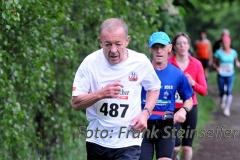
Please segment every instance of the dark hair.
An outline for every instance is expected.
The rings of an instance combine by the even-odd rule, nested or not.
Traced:
[[[181,36],[185,36],[183,37],[187,38],[189,44],[191,44],[191,40],[189,36],[185,33],[181,32],[179,32],[173,39],[172,43],[173,47],[177,44],[176,43],[177,39]]]
[[[173,46],[172,50],[175,55],[176,50],[175,49],[177,39],[181,36],[185,37],[188,41],[189,45],[191,45],[191,40],[189,36],[185,33],[184,32],[180,32],[173,38],[172,42],[172,46]]]

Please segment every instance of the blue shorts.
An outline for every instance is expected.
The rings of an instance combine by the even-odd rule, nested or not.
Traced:
[[[140,146],[132,146],[120,148],[110,148],[104,147],[94,143],[88,142],[86,142],[87,154],[87,160],[139,160],[140,154],[141,151]]]

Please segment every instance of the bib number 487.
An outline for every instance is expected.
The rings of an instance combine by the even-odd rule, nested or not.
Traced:
[[[106,116],[116,117],[120,114],[121,118],[124,118],[126,113],[129,106],[128,104],[121,104],[119,105],[115,103],[111,103],[110,105],[107,103],[103,103],[103,104],[100,109],[100,113],[101,112]],[[121,113],[119,113],[120,111]]]

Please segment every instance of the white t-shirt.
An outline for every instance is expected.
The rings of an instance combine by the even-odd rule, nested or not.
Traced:
[[[102,88],[103,87],[112,82],[118,80],[122,83],[123,87],[120,94],[119,98],[114,98],[102,99],[86,109],[86,115],[89,122],[87,129],[87,137],[86,141],[98,144],[105,147],[114,148],[128,147],[134,145],[141,145],[142,138],[142,134],[131,132],[130,127],[131,122],[141,111],[141,91],[142,85],[147,90],[156,90],[160,89],[160,81],[147,57],[143,54],[138,53],[132,50],[128,49],[128,58],[124,61],[118,64],[114,65],[109,64],[103,53],[103,49],[101,49],[87,56],[83,61],[77,71],[74,79],[72,96],[77,96],[83,93],[91,93]]]

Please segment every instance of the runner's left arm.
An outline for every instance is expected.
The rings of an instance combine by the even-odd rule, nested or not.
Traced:
[[[207,86],[206,79],[205,77],[203,68],[201,64],[199,62],[198,65],[198,69],[199,67],[198,73],[196,73],[197,75],[195,81],[194,79],[195,83],[192,87],[194,91],[195,91],[199,94],[203,96],[205,96],[207,93]]]
[[[138,116],[133,119],[132,123],[132,127],[137,130],[141,130],[141,131],[147,128],[147,121],[150,116],[151,112],[153,109],[157,101],[159,94],[159,90],[149,90],[148,92],[147,90],[146,99],[146,103],[144,108],[147,108],[143,110]]]
[[[184,101],[183,105],[182,109],[181,107],[174,115],[174,123],[178,123],[176,122],[182,123],[186,120],[186,116],[187,112],[183,107],[184,107],[185,107],[190,111],[192,109],[193,103],[191,96],[190,98]]]

